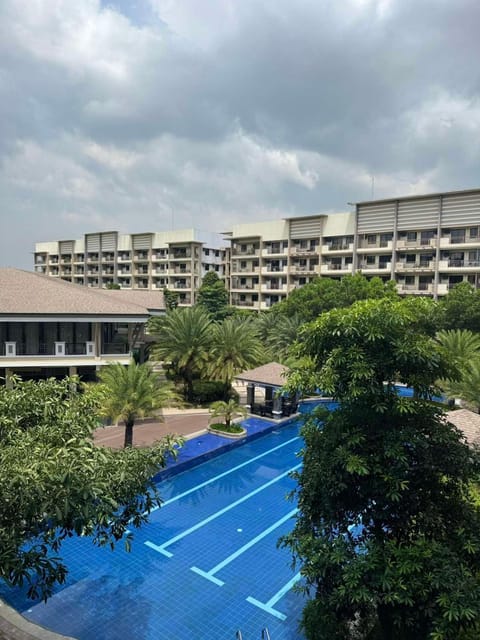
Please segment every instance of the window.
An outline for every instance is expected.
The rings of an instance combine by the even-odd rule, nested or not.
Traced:
[[[406,238],[408,242],[412,242],[416,241],[417,237],[417,232],[412,231],[408,231],[406,235]]]
[[[469,233],[470,239],[474,239],[478,238],[478,227],[472,227],[469,229]]]
[[[215,253],[215,257],[219,257],[219,250],[216,250]]]
[[[465,229],[452,229],[451,232],[451,243],[453,244],[464,243],[465,241]]]
[[[371,235],[367,235],[367,243],[370,244],[376,244],[376,234],[369,234]]]
[[[366,256],[366,264],[369,265],[374,265],[376,261],[375,258],[375,256]]]
[[[209,256],[210,252],[210,250],[208,249],[204,249],[204,254],[207,256]]]

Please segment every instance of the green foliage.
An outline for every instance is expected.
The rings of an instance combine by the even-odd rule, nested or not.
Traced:
[[[214,423],[209,425],[209,429],[222,432],[236,434],[240,434],[245,432],[245,430],[242,426],[235,424],[231,424],[227,426],[226,424],[222,423]]]
[[[222,280],[220,279],[215,271],[208,271],[204,277],[198,292],[197,300],[197,304],[205,309],[210,315],[213,320],[217,321],[222,320],[227,316],[229,311],[228,302],[228,293]]]
[[[111,282],[107,284],[105,288],[109,290],[120,290],[121,288],[119,284],[117,283]]]
[[[446,329],[454,329],[469,330],[475,332],[480,332],[480,291],[476,289],[468,283],[464,282],[456,285],[440,302],[440,308],[442,313],[441,328]]]
[[[200,380],[198,379],[193,381],[192,402],[196,404],[207,404],[219,400],[224,399],[228,396],[229,390],[223,381],[209,380]]]
[[[453,640],[479,629],[480,614],[480,510],[471,497],[472,481],[478,477],[478,453],[468,449],[460,432],[447,422],[441,410],[425,400],[435,392],[435,380],[448,374],[449,361],[435,339],[428,319],[430,307],[423,300],[397,301],[386,299],[358,302],[348,309],[331,311],[304,328],[301,335],[304,355],[310,357],[314,367],[306,374],[305,385],[316,384],[341,402],[341,408],[327,416],[322,426],[315,417],[304,424],[303,468],[298,474],[299,515],[293,532],[281,541],[291,549],[302,570],[311,599],[304,611],[302,622],[308,640],[358,638],[385,640]],[[404,382],[415,388],[414,399],[398,397],[393,383]],[[296,373],[296,382],[302,382],[301,372]]]
[[[180,308],[172,310],[163,318],[153,319],[149,324],[149,330],[152,336],[156,339],[156,343],[152,350],[153,357],[161,361],[169,362],[183,381],[186,400],[193,401],[193,380],[204,373],[212,341],[211,337],[213,324],[207,312],[200,306],[190,308]]]
[[[246,408],[240,405],[236,400],[230,399],[228,402],[222,401],[213,402],[209,410],[210,414],[210,419],[223,418],[225,426],[228,428],[236,417],[244,417],[248,414]]]
[[[112,363],[102,368],[98,375],[101,384],[96,390],[101,399],[101,414],[114,420],[121,420],[125,422],[125,434],[124,447],[131,447],[133,443],[133,429],[136,419],[156,415],[159,420],[163,420],[162,416],[157,414],[158,410],[174,401],[179,401],[171,383],[167,381],[160,381],[158,374],[153,371],[148,363],[138,364],[133,361],[127,366],[117,363]]]
[[[460,398],[474,409],[480,412],[480,335],[467,330],[448,330],[437,333],[437,339],[445,353],[455,365],[455,374],[450,373],[447,378],[439,381],[439,386],[449,398]]]
[[[147,520],[149,511],[161,501],[151,478],[179,442],[169,437],[150,449],[131,449],[115,451],[94,446],[91,435],[99,421],[99,395],[90,391],[78,392],[76,379],[57,381],[51,379],[39,382],[14,380],[13,388],[0,387],[0,548],[0,579],[12,586],[29,584],[29,597],[49,597],[55,584],[65,582],[67,568],[61,558],[61,546],[64,539],[73,536],[90,536],[94,544],[112,546],[123,537],[126,547],[131,543],[126,528],[138,527]]]
[[[166,287],[164,287],[163,292],[165,304],[167,311],[170,311],[177,308],[179,299],[179,293],[175,291],[170,290]]]
[[[274,306],[276,312],[291,316],[298,315],[303,322],[311,321],[324,312],[336,308],[348,307],[356,301],[371,298],[376,299],[386,297],[390,299],[398,298],[394,281],[384,283],[378,276],[368,280],[362,274],[358,273],[352,276],[348,275],[339,280],[328,278],[316,278],[311,282],[291,292],[287,299]]]
[[[214,324],[212,331],[212,343],[210,349],[207,371],[214,380],[221,380],[229,387],[235,375],[240,372],[254,367],[261,363],[265,362],[265,352],[252,321],[247,318],[226,318],[222,323]]]

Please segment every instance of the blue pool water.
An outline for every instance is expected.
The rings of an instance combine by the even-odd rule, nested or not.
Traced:
[[[63,545],[62,554],[70,571],[67,584],[60,588],[46,604],[29,602],[21,591],[0,588],[0,596],[31,620],[61,633],[85,640],[113,640],[134,638],[140,640],[234,639],[237,629],[241,629],[244,640],[260,638],[262,628],[267,627],[273,640],[299,640],[298,621],[304,602],[303,596],[291,588],[299,578],[290,565],[290,552],[276,547],[278,538],[293,528],[295,504],[284,499],[295,485],[289,473],[301,464],[297,454],[302,444],[298,434],[299,422],[293,423],[248,442],[187,471],[162,480],[160,486],[165,505],[151,515],[149,524],[134,532],[132,551],[128,554],[119,544],[115,551],[95,548],[88,539],[70,539]]]

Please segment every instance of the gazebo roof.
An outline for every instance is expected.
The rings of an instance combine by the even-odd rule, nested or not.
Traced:
[[[447,419],[463,432],[469,444],[480,444],[480,415],[466,409],[458,409],[460,410],[450,411],[447,414]]]
[[[260,386],[277,387],[282,387],[286,382],[286,373],[288,372],[288,368],[280,363],[272,362],[250,370],[245,371],[234,377],[238,380],[253,383]]]

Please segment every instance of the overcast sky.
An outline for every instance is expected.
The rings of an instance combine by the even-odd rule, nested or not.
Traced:
[[[235,223],[297,215],[349,210],[347,202],[370,199],[373,175],[375,197],[480,187],[480,2],[476,0],[111,0],[0,0],[0,265],[31,269],[34,241],[79,238],[86,232],[115,229],[132,232],[192,227],[221,232]]]

